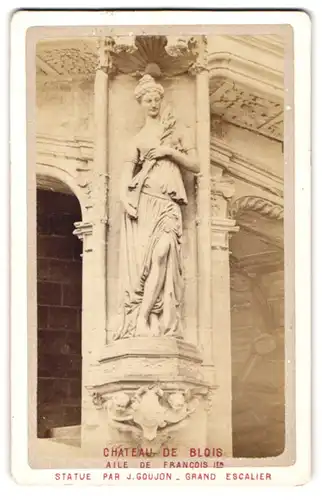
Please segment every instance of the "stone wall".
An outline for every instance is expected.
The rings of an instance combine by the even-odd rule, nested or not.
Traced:
[[[274,139],[269,138],[250,130],[241,128],[230,123],[222,122],[218,124],[214,118],[212,120],[212,137],[216,139],[221,139],[227,148],[238,153],[241,156],[261,166],[264,172],[283,178],[284,161],[283,148],[283,143]]]
[[[68,139],[72,139],[75,137],[81,137],[92,138],[93,134],[93,82],[84,80],[76,83],[48,82],[44,85],[40,85],[37,89],[37,133]]]
[[[73,196],[38,189],[37,198],[37,275],[38,327],[38,437],[50,436],[50,428],[79,424],[81,416],[81,317],[82,283],[81,243],[77,237],[72,234],[74,222],[80,220],[80,210],[77,199]]]

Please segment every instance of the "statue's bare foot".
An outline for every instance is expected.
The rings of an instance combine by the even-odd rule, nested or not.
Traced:
[[[143,316],[139,316],[138,319],[136,328],[137,336],[150,336],[151,334],[151,332],[150,327],[148,322]]]
[[[150,318],[150,326],[151,334],[153,337],[157,337],[160,336],[160,326],[159,317],[157,314],[151,313]]]

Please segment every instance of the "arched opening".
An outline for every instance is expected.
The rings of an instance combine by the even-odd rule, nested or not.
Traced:
[[[38,339],[37,406],[37,434],[39,438],[56,436],[60,429],[80,425],[81,421],[81,379],[82,375],[81,340],[82,278],[82,243],[73,233],[75,221],[81,221],[81,209],[77,198],[64,183],[52,178],[38,176],[37,181],[37,294],[38,324],[37,331]]]
[[[240,231],[231,238],[231,320],[232,342],[232,409],[233,431],[233,453],[235,457],[267,457],[280,455],[284,451],[285,427],[284,352],[284,263],[283,240],[283,223],[281,219],[267,217],[250,210],[236,216]]]

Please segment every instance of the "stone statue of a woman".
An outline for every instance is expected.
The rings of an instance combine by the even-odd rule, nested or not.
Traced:
[[[161,116],[160,109],[165,89],[149,75],[145,75],[139,82],[135,90],[135,96],[145,112],[145,124],[135,137],[123,167],[120,197],[124,210],[121,231],[120,266],[121,306],[122,324],[115,336],[116,339],[138,336],[151,336],[168,335],[181,337],[181,308],[183,296],[182,259],[181,250],[182,228],[181,206],[188,203],[180,169],[185,169],[198,174],[199,168],[193,148],[187,145],[171,111],[166,112]]]

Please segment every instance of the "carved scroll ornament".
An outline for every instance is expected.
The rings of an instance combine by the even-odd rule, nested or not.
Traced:
[[[230,208],[230,212],[231,216],[235,218],[242,213],[249,211],[253,211],[272,219],[282,220],[284,217],[284,210],[282,206],[274,203],[266,199],[260,197],[250,196],[244,196],[234,201]]]

